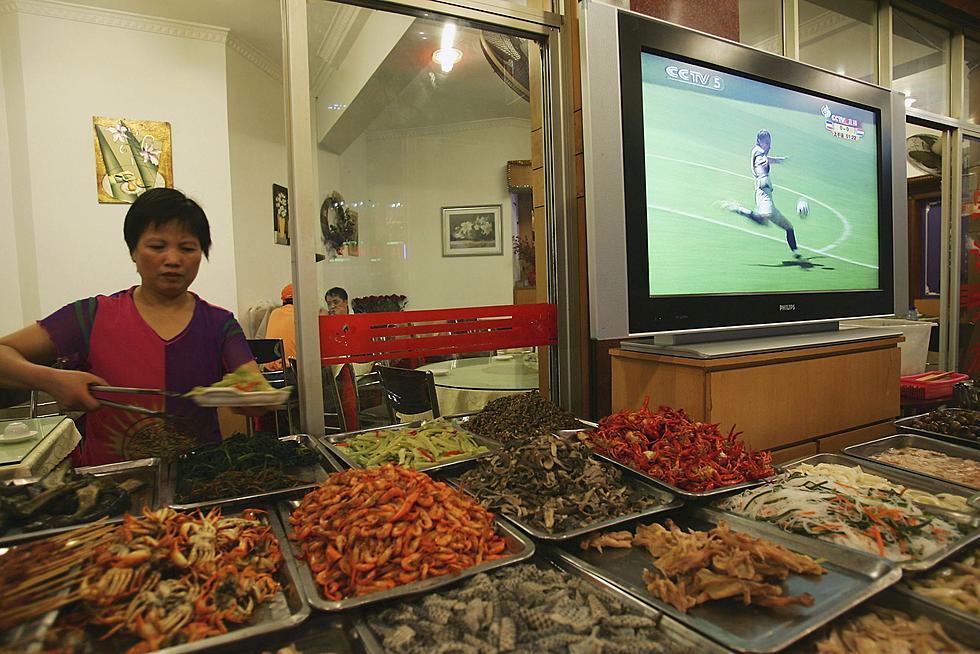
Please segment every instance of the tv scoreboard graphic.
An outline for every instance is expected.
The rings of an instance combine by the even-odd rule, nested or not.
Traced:
[[[825,129],[835,137],[845,140],[858,141],[866,135],[861,122],[855,119],[833,113],[827,104],[821,108],[821,113],[825,119]]]

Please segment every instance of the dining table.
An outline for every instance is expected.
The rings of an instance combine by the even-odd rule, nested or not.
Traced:
[[[503,396],[536,390],[539,386],[539,376],[536,356],[516,354],[499,355],[457,359],[423,365],[418,369],[432,372],[441,415],[454,415],[479,411],[489,402]]]

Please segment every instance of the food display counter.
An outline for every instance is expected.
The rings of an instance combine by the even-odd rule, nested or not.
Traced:
[[[26,531],[0,553],[0,651],[57,644],[65,651],[178,652],[200,651],[367,652],[854,652],[859,641],[886,652],[890,642],[911,643],[917,653],[964,652],[980,641],[979,566],[980,515],[969,502],[976,489],[903,466],[931,450],[943,464],[968,476],[977,450],[928,437],[896,438],[855,449],[857,456],[822,454],[779,465],[728,425],[708,425],[671,408],[627,410],[587,424],[532,393],[497,399],[475,414],[341,435],[230,442],[182,457],[151,493],[134,497],[127,515],[108,514],[96,522],[48,535]]]

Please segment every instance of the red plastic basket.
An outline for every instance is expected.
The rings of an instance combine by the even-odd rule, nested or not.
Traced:
[[[907,398],[921,400],[940,399],[952,396],[954,384],[970,379],[969,375],[953,372],[928,372],[913,375],[909,375],[900,377],[902,395]]]

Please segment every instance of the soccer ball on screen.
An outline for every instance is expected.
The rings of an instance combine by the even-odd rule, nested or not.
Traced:
[[[808,203],[806,199],[800,198],[797,204],[797,213],[803,218],[809,217],[810,212],[810,208]]]

